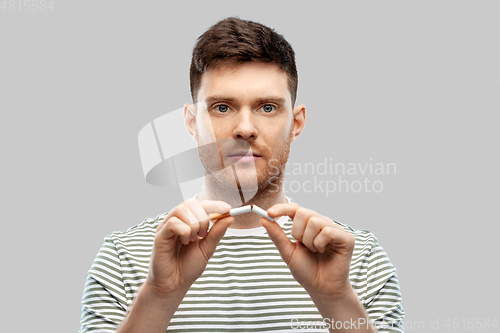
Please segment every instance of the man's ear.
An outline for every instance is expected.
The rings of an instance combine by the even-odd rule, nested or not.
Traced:
[[[184,106],[184,115],[185,125],[188,131],[188,132],[193,139],[194,141],[198,143],[198,137],[196,127],[196,110],[194,106],[190,104],[186,103]]]
[[[294,123],[293,124],[293,132],[294,134],[292,140],[293,141],[299,136],[305,125],[306,116],[305,113],[306,110],[304,105],[299,105],[293,108],[293,110]]]

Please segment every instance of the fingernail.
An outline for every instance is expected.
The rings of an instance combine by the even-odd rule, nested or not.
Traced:
[[[276,209],[272,208],[267,211],[269,215],[270,214],[276,214]]]
[[[205,238],[207,234],[207,231],[202,231],[201,235],[200,236],[200,237]]]

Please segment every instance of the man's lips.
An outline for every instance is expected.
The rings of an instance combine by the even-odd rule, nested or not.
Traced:
[[[228,158],[232,161],[234,162],[238,161],[239,162],[248,162],[255,161],[261,158],[262,157],[259,153],[255,152],[245,151],[239,151],[232,153],[228,154]]]

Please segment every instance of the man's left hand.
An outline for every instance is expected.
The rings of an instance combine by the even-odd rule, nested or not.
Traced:
[[[310,295],[339,299],[352,292],[349,276],[351,259],[355,243],[355,239],[353,235],[347,232],[340,226],[327,217],[319,214],[314,211],[301,207],[295,203],[273,205],[267,212],[270,217],[289,216],[293,221],[291,233],[297,242],[292,242],[276,222],[272,222],[262,217],[261,222],[266,229],[270,238],[276,246],[295,279],[299,282]]]

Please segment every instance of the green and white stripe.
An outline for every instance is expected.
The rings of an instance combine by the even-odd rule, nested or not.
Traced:
[[[167,332],[257,332],[270,331],[281,332],[290,331],[297,332],[297,322],[317,322],[318,326],[302,330],[308,332],[327,332],[319,325],[323,319],[306,291],[295,281],[275,246],[263,227],[252,229],[229,229],[219,244],[205,271],[189,290],[172,319]],[[152,219],[148,219],[124,232],[115,232],[107,237],[89,272],[82,301],[81,332],[113,332],[124,317],[138,290],[147,277],[150,257],[157,225],[161,222],[167,212]],[[401,303],[401,296],[395,269],[384,251],[378,244],[373,234],[365,230],[355,230],[341,223],[336,222],[355,236],[356,244],[351,263],[350,281],[371,319],[378,323],[384,322],[397,323],[391,328],[379,328],[379,332],[403,332],[402,323],[404,312]],[[278,221],[290,239],[292,222],[287,216]]]

